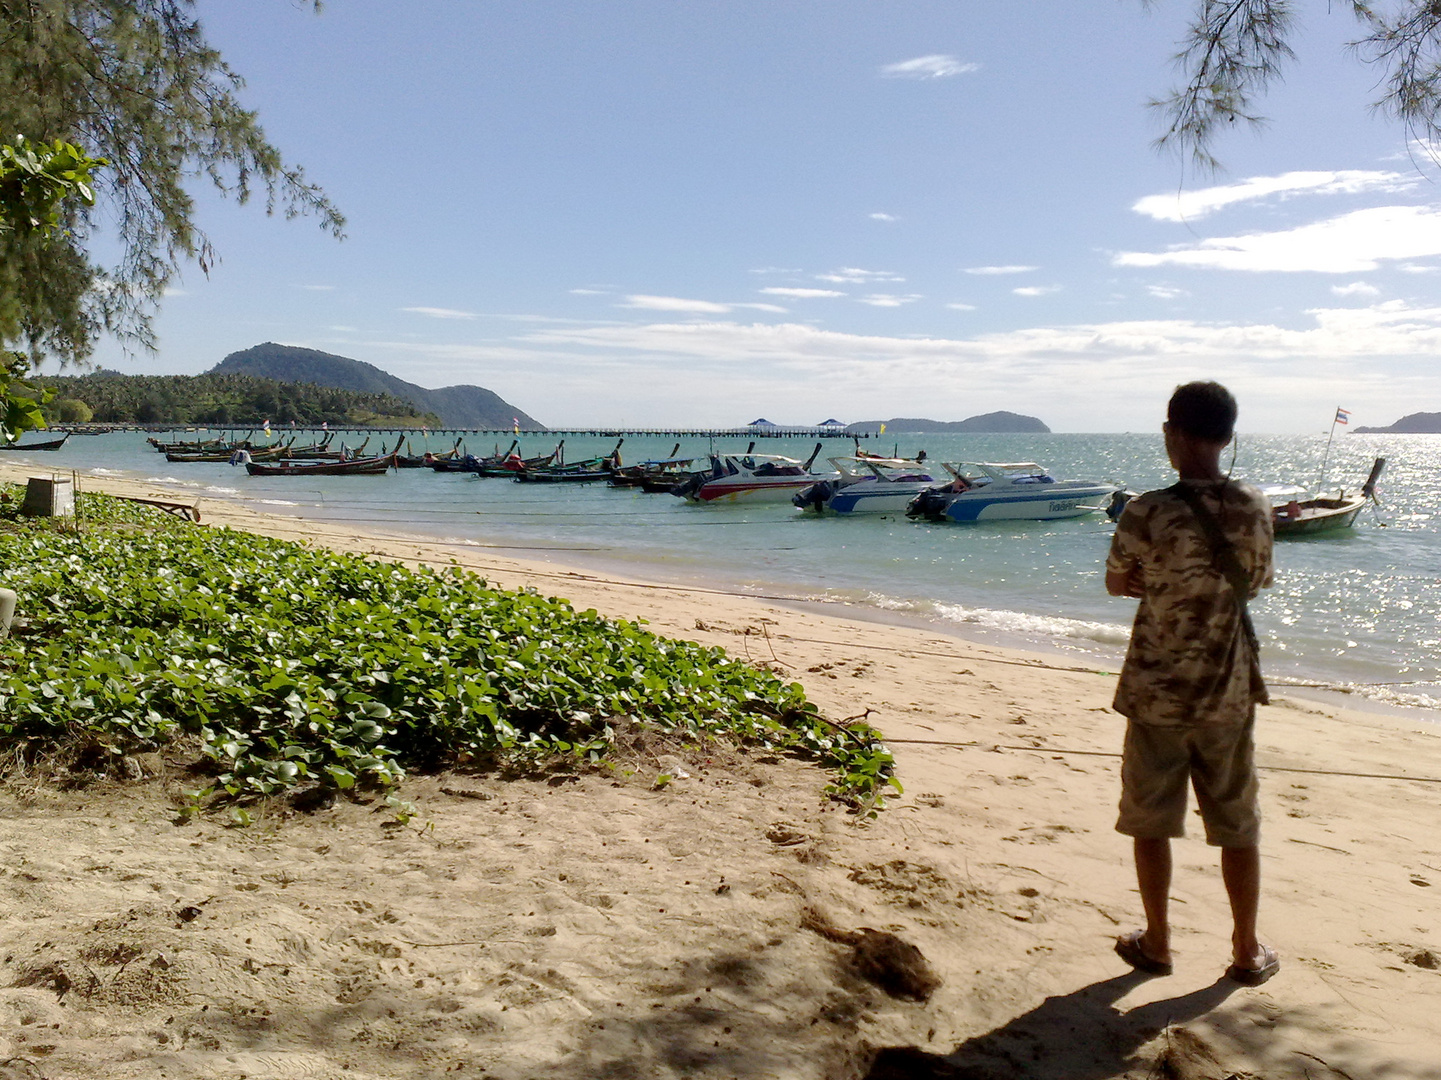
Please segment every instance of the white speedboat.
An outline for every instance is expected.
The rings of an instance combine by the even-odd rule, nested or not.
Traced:
[[[695,475],[692,480],[678,487],[672,493],[696,503],[739,502],[785,502],[798,491],[824,478],[808,470],[816,455],[805,462],[778,455],[735,453],[710,456],[710,468]]]
[[[964,522],[1016,519],[1043,520],[1076,517],[1101,509],[1104,502],[1118,489],[1118,485],[1106,482],[1057,479],[1039,465],[1031,462],[1007,463],[960,462],[942,464],[952,478],[951,482],[930,488],[917,496],[906,510],[907,516]]]
[[[794,495],[792,501],[798,507],[820,513],[828,511],[844,514],[857,513],[902,513],[916,496],[937,482],[929,468],[918,459],[888,458],[859,455],[828,458],[837,471],[837,478],[819,480]]]

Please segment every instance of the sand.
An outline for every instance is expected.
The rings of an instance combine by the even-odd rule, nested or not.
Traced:
[[[501,587],[528,586],[768,665],[800,681],[828,717],[868,716],[890,738],[906,793],[869,821],[824,798],[818,769],[758,754],[641,747],[606,772],[556,770],[520,779],[455,773],[408,780],[399,794],[417,810],[403,825],[383,799],[298,812],[277,802],[243,830],[210,818],[173,825],[174,770],[158,755],[132,760],[133,779],[67,785],[63,776],[14,776],[0,792],[0,1078],[429,1077],[963,1077],[1095,1080],[1112,1077],[1441,1077],[1441,835],[1441,729],[1426,718],[1367,714],[1281,697],[1258,720],[1264,808],[1262,933],[1283,955],[1282,973],[1258,989],[1227,981],[1229,918],[1213,851],[1194,835],[1176,844],[1174,976],[1150,980],[1131,973],[1110,949],[1115,935],[1140,924],[1127,840],[1113,831],[1122,719],[1109,709],[1115,676],[1072,660],[1018,652],[714,591],[655,585],[450,546],[373,537],[204,501],[204,521],[435,566],[458,560]],[[803,925],[813,909],[844,929],[884,929],[919,947],[944,982],[926,1002],[895,999],[858,975],[847,948]],[[110,490],[167,497],[162,488],[105,481]]]

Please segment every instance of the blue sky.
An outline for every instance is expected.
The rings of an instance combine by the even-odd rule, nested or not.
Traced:
[[[1441,408],[1441,194],[1434,169],[1396,123],[1369,110],[1377,74],[1344,52],[1357,27],[1340,5],[1304,4],[1298,60],[1263,107],[1269,126],[1232,132],[1217,147],[1228,171],[1205,177],[1151,147],[1161,122],[1145,105],[1177,80],[1171,61],[1190,3],[1134,1],[626,0],[328,0],[320,16],[289,0],[200,1],[209,36],[248,83],[243,95],[273,139],[349,216],[348,239],[337,243],[308,220],[287,221],[198,192],[198,215],[222,256],[208,277],[191,267],[162,307],[158,355],[129,357],[108,343],[95,359],[126,372],[191,374],[261,340],[303,345],[361,359],[421,385],[482,384],[546,424],[737,425],[763,415],[782,424],[920,415],[948,421],[1000,409],[1038,416],[1056,431],[1154,431],[1171,387],[1190,378],[1217,377],[1237,391],[1247,432],[1325,431],[1338,404],[1364,425]]]

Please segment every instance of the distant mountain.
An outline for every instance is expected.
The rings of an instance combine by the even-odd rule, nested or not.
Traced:
[[[971,417],[961,421],[949,422],[917,418],[894,418],[883,421],[866,421],[847,425],[845,431],[858,434],[876,434],[883,422],[888,433],[1049,433],[1050,429],[1040,419],[1004,411],[998,411]]]
[[[47,376],[35,379],[36,385],[52,391],[55,397],[42,408],[50,423],[73,421],[127,424],[170,424],[259,427],[266,422],[279,426],[293,424],[316,426],[321,424],[416,428],[441,426],[439,417],[393,394],[271,378],[235,371],[192,375],[130,375],[105,369],[79,376]]]
[[[1361,434],[1368,433],[1441,433],[1441,411],[1431,413],[1416,413],[1405,416],[1388,427],[1360,427],[1353,429],[1353,433]]]
[[[488,389],[464,384],[432,390],[399,379],[372,364],[316,350],[267,342],[226,356],[210,373],[236,373],[260,376],[284,382],[297,382],[371,393],[385,393],[413,403],[420,410],[438,415],[446,427],[508,429],[517,421],[522,430],[544,431],[544,426]]]

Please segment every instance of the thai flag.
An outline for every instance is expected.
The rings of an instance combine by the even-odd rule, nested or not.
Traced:
[[[1345,425],[1349,423],[1349,418],[1350,414],[1348,410],[1338,408],[1336,414],[1334,422]]]
[[[513,418],[513,432],[515,435],[519,435],[520,431],[518,418]]]

